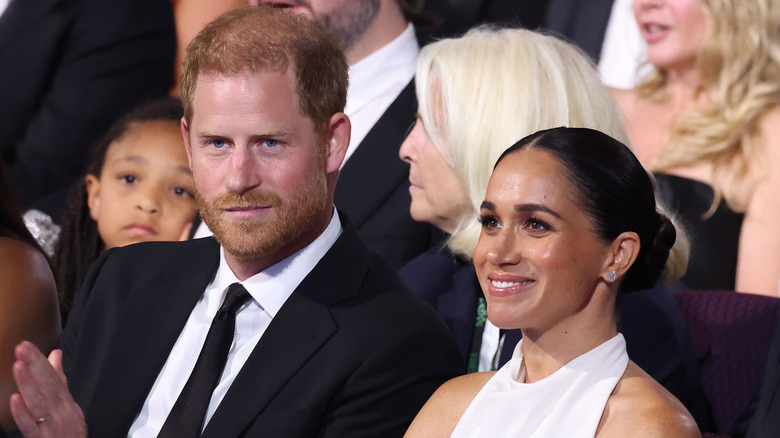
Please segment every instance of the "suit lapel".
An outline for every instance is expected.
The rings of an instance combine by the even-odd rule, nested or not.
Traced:
[[[278,392],[338,330],[328,306],[356,296],[369,265],[371,254],[359,239],[356,231],[346,218],[344,213],[340,213],[344,229],[341,236],[294,292],[276,315],[233,383],[204,431],[203,438],[233,437],[239,435],[268,404]],[[345,272],[344,266],[350,266],[349,272]],[[334,275],[335,271],[344,275]]]
[[[441,317],[448,325],[466,358],[468,358],[475,327],[476,318],[477,300],[482,294],[481,289],[477,281],[472,262],[468,262],[458,267],[457,271],[453,272],[453,289],[439,297],[437,308]]]
[[[180,251],[178,259],[161,261],[167,268],[166,279],[161,281],[152,279],[146,288],[138,291],[128,298],[115,339],[107,356],[89,409],[91,433],[96,436],[119,436],[128,429],[143,403],[175,343],[193,308],[211,280],[219,265],[219,247],[213,239],[203,239],[189,244],[187,250]],[[102,423],[100,418],[111,418],[111,424]],[[120,396],[123,402],[116,403]]]
[[[9,5],[7,10],[0,17],[0,53],[2,53],[8,45],[17,43],[24,38],[28,37],[27,32],[55,6],[62,0],[40,0],[36,1],[28,0],[13,0]]]
[[[335,192],[335,205],[349,214],[356,227],[360,228],[364,221],[386,200],[399,184],[408,184],[408,176],[409,166],[399,158],[398,151],[405,137],[407,131],[415,119],[416,101],[413,79],[399,95],[369,132],[342,169]]]

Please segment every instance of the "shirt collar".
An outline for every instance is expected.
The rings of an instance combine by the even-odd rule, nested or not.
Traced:
[[[396,83],[406,84],[414,77],[419,46],[413,25],[409,24],[403,33],[382,48],[349,67],[349,83],[347,103],[345,113],[349,115],[380,94],[389,86]]]
[[[220,246],[220,264],[214,279],[220,291],[226,291],[229,285],[239,281],[247,290],[256,302],[273,317],[303,280],[313,269],[340,236],[342,229],[338,214],[334,207],[331,220],[325,230],[311,243],[297,252],[242,282],[235,275],[227,264],[224,255],[224,248]]]

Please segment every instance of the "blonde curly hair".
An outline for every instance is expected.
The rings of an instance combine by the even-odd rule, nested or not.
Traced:
[[[715,195],[711,211],[724,199],[732,209],[743,212],[744,208],[736,202],[736,188],[745,185],[750,189],[765,175],[764,156],[759,140],[761,118],[780,102],[780,15],[776,0],[698,0],[708,24],[705,39],[697,60],[697,69],[702,91],[710,102],[706,108],[687,111],[678,116],[672,126],[669,143],[652,165],[652,171],[662,171],[677,167],[709,163],[713,166],[712,184]],[[669,96],[667,71],[654,69],[637,88],[640,97],[662,103]]]

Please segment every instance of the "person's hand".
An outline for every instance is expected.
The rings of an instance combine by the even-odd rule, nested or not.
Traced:
[[[191,231],[193,226],[193,222],[189,222],[191,223],[186,224],[179,238],[179,241],[184,241],[189,240]]]
[[[62,367],[62,352],[54,349],[47,360],[34,344],[24,341],[15,347],[16,361],[13,366],[13,373],[19,391],[10,397],[11,412],[18,428],[26,438],[52,437],[65,438],[83,438],[87,436],[86,426],[83,413],[68,391]]]

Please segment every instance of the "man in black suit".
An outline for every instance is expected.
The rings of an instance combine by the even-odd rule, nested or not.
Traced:
[[[354,124],[350,144],[335,193],[335,205],[348,214],[368,246],[392,265],[397,268],[431,247],[439,236],[429,224],[416,222],[410,217],[409,208],[411,202],[408,177],[409,166],[398,158],[398,150],[414,120],[417,106],[413,79],[419,48],[412,23],[418,16],[408,0],[281,0],[253,0],[252,2],[286,8],[323,24],[339,43],[349,62],[349,94],[345,111]]]
[[[194,177],[201,214],[216,238],[174,243],[143,244],[107,251],[92,267],[62,339],[62,363],[72,397],[82,410],[91,436],[155,436],[173,421],[183,393],[199,368],[207,328],[226,294],[240,283],[252,298],[237,311],[233,345],[200,417],[182,417],[177,428],[195,423],[203,437],[286,436],[401,436],[419,408],[442,382],[459,373],[462,366],[457,347],[432,309],[405,290],[393,269],[366,248],[347,218],[333,208],[333,191],[349,139],[350,121],[342,111],[346,97],[347,65],[338,47],[319,25],[296,16],[262,7],[231,11],[208,25],[190,44],[181,85],[185,112],[182,129]],[[25,343],[17,349],[16,377],[20,392],[10,401],[17,424],[24,433],[42,432],[61,437],[79,422],[78,410],[44,358]]]
[[[56,216],[64,206],[64,189],[82,175],[92,146],[114,120],[145,99],[166,96],[172,84],[176,39],[171,0],[122,0],[116,1],[90,0],[12,0],[0,18],[0,95],[0,148],[21,202],[26,209],[54,192],[62,192],[45,205],[35,205]]]

